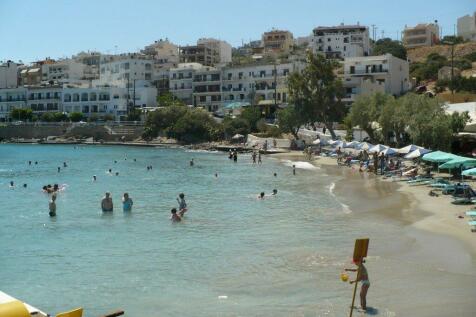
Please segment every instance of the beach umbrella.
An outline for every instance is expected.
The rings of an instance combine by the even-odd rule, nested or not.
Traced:
[[[476,168],[473,168],[465,170],[462,172],[463,177],[464,176],[476,176]]]
[[[357,147],[361,144],[360,143],[356,141],[351,141],[353,142],[349,142],[345,144],[345,147],[348,148],[359,148]]]
[[[389,155],[389,156],[394,155],[398,153],[398,150],[393,148],[390,148],[390,147],[380,152],[380,154]]]
[[[325,145],[329,143],[324,139],[319,139],[321,138],[314,140],[312,143],[312,144],[317,145]]]
[[[335,144],[341,141],[337,140],[330,140],[329,139],[328,144],[333,146]]]
[[[428,150],[423,148],[419,148],[411,152],[404,156],[405,159],[413,159],[418,158],[427,153],[431,152],[431,150]]]
[[[437,151],[429,153],[423,155],[422,159],[426,161],[432,162],[443,163],[454,159],[459,158],[459,156],[449,153],[440,151]]]
[[[362,150],[368,150],[373,147],[374,147],[374,145],[367,142],[363,142],[359,144],[358,148]]]
[[[339,146],[341,149],[344,148],[346,143],[343,141],[338,141],[336,142],[331,146],[338,148]]]
[[[409,153],[419,149],[422,149],[422,147],[415,145],[411,144],[411,145],[406,146],[399,149],[398,148],[398,153],[403,154],[409,154]]]
[[[244,135],[240,134],[236,134],[231,138],[233,139],[237,140],[235,139],[240,139],[244,138]]]
[[[379,144],[378,144],[374,146],[369,149],[369,153],[372,153],[376,152],[378,153],[383,151],[388,148],[387,146]]]
[[[464,167],[472,167],[476,166],[476,159],[472,158],[462,157],[457,157],[457,158],[450,160],[439,166],[440,169],[450,169]]]

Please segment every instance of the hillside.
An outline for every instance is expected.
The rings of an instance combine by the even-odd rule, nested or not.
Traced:
[[[427,55],[433,53],[437,53],[446,57],[448,60],[451,59],[451,45],[438,45],[430,47],[421,47],[407,50],[407,56],[411,62],[421,62],[425,61]],[[476,42],[469,42],[466,43],[455,45],[455,49],[454,53],[456,58],[462,57],[466,55],[476,51]]]

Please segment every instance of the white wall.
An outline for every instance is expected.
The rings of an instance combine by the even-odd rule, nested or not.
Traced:
[[[0,89],[5,88],[16,88],[18,85],[18,66],[16,63],[12,62],[5,62],[7,63],[0,64]]]

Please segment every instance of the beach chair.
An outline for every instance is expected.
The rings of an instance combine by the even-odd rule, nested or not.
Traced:
[[[473,220],[476,221],[476,210],[469,210],[471,211],[466,211],[465,215],[469,217]]]
[[[16,300],[14,301],[9,302],[1,304],[0,305],[0,316],[3,317],[30,317],[30,313],[26,307],[21,301]]]
[[[57,314],[56,317],[82,317],[83,312],[83,308],[77,308],[75,309],[70,311]]]
[[[476,232],[476,221],[472,220],[474,221],[469,221],[468,224],[469,224],[471,228],[471,232]]]

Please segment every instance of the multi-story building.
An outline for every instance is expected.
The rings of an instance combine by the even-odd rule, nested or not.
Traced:
[[[37,85],[41,84],[42,76],[41,69],[41,65],[33,65],[31,66],[24,66],[20,67],[19,82],[20,86],[31,85]]]
[[[274,29],[270,31],[263,33],[262,38],[263,47],[265,53],[289,53],[293,49],[294,43],[293,34],[286,30],[276,30]]]
[[[146,55],[151,56],[154,58],[157,68],[161,69],[163,68],[168,69],[177,66],[180,61],[179,54],[179,47],[171,42],[167,39],[160,39],[152,44],[145,47],[141,52]]]
[[[99,68],[101,57],[101,53],[97,52],[80,52],[80,53],[72,57],[72,59],[80,63],[85,65],[83,72],[83,78],[86,80],[92,80],[99,79]]]
[[[27,88],[21,87],[15,88],[8,88],[0,89],[0,122],[7,121],[10,116],[11,110],[18,108],[26,108],[27,99]]]
[[[193,105],[193,79],[194,73],[198,70],[202,69],[204,66],[198,63],[181,63],[175,68],[170,69],[169,74],[169,90],[174,96],[182,101],[188,105]]]
[[[320,53],[329,58],[342,58],[367,56],[370,52],[370,44],[368,27],[359,25],[346,25],[342,24],[338,26],[329,27],[319,26],[313,30],[313,35],[311,39],[310,45],[314,53]]]
[[[457,19],[457,34],[466,40],[475,41],[476,41],[476,11],[471,15],[466,15]]]
[[[208,38],[206,39],[199,39],[196,45],[186,46],[180,47],[180,63],[199,63],[205,66],[213,66],[227,63],[231,62],[231,45],[224,41],[213,39]]]
[[[343,101],[351,105],[357,95],[366,94],[370,94],[374,92],[382,92],[398,96],[402,95],[411,88],[409,77],[409,65],[408,61],[400,59],[389,54],[378,56],[346,58],[344,61],[344,67],[343,84],[346,91],[346,95]]]
[[[153,79],[153,74],[154,70],[153,65],[153,61],[151,58],[144,55],[132,54],[125,54],[116,56],[103,58],[100,65],[100,76],[99,80],[93,82],[95,86],[101,86],[106,85],[118,87],[132,86],[135,81],[146,81],[151,82]]]
[[[37,85],[28,87],[27,96],[27,108],[30,108],[33,112],[35,114],[39,116],[45,112],[55,112],[62,111],[61,101],[62,91],[62,86],[55,84],[53,85]]]
[[[14,62],[10,61],[8,61],[4,63],[0,63],[0,89],[7,88],[16,88],[18,85],[18,64]]]
[[[86,65],[78,62],[72,59],[64,59],[50,63],[46,63],[41,66],[42,80],[44,82],[48,82],[52,81],[60,83],[72,83],[81,81],[85,79],[84,74],[85,69]]]
[[[414,27],[409,27],[405,26],[402,39],[403,43],[406,48],[412,48],[424,46],[432,46],[439,43],[439,28],[438,24],[434,23],[430,23],[428,24],[419,24]]]
[[[222,74],[221,70],[214,67],[203,67],[203,68],[195,70],[193,77],[193,106],[203,107],[209,111],[217,111],[221,107],[222,97],[221,87],[222,79],[221,81]]]

